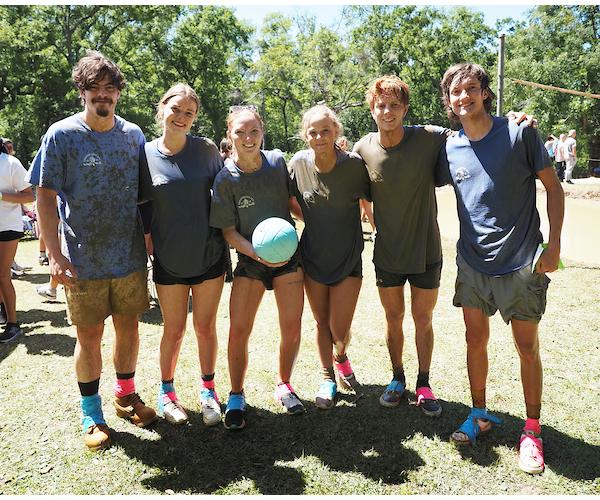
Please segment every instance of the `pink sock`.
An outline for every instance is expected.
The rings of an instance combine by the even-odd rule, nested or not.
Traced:
[[[114,389],[115,396],[120,398],[126,396],[135,392],[135,384],[134,377],[126,379],[121,379],[117,378]]]
[[[340,362],[334,360],[336,366],[338,370],[342,375],[346,377],[351,375],[353,374],[353,370],[351,365],[349,359],[344,360],[346,361],[340,363]]]
[[[203,388],[206,389],[210,389],[214,390],[215,388],[215,384],[214,379],[209,381],[204,381],[206,380],[201,379],[201,383]]]
[[[526,421],[524,429],[527,430],[532,431],[537,434],[541,434],[541,427],[538,419],[527,418]]]

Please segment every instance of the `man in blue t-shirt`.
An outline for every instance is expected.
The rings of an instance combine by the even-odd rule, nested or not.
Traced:
[[[547,286],[550,280],[545,274],[556,270],[559,264],[560,238],[564,212],[564,193],[537,131],[489,114],[494,95],[489,86],[489,79],[484,70],[476,64],[462,63],[447,69],[441,83],[442,93],[449,117],[460,122],[462,129],[446,141],[446,156],[440,160],[440,183],[451,182],[455,188],[460,226],[460,236],[457,245],[457,261],[458,269],[454,305],[462,308],[466,327],[467,361],[473,406],[469,417],[451,437],[457,443],[473,443],[479,434],[487,431],[501,420],[486,411],[486,384],[488,367],[487,348],[489,336],[489,317],[499,310],[505,322],[510,323],[520,360],[527,419],[521,435],[519,465],[522,470],[534,474],[544,471],[544,459],[539,420],[541,407],[542,373],[538,339],[538,324],[545,310]],[[541,255],[537,251],[542,241],[539,215],[536,208],[536,177],[540,179],[546,189],[549,224],[549,243]]]
[[[104,419],[98,390],[102,364],[101,347],[105,319],[111,314],[116,333],[113,359],[117,378],[114,404],[118,416],[126,418],[143,428],[157,419],[155,410],[145,406],[135,390],[134,377],[139,345],[138,315],[148,308],[146,272],[146,257],[142,229],[137,207],[140,149],[146,141],[139,127],[115,115],[115,107],[126,81],[118,67],[98,52],[90,52],[76,64],[72,75],[84,106],[84,111],[53,124],[46,133],[28,175],[28,181],[37,186],[37,204],[42,235],[47,247],[51,274],[65,286],[70,322],[76,326],[77,342],[74,355],[77,379],[81,395],[82,419],[85,445],[92,450],[110,446],[110,431]],[[63,248],[59,245],[56,197],[59,192],[61,201],[59,208]]]

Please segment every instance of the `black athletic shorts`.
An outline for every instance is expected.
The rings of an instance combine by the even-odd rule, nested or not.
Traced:
[[[389,287],[404,286],[407,280],[413,286],[423,289],[434,289],[439,288],[440,284],[442,265],[442,261],[427,265],[425,272],[414,274],[398,274],[385,271],[375,266],[376,280],[377,287]]]
[[[23,232],[8,230],[10,231],[1,231],[0,234],[0,241],[4,241],[6,242],[10,241],[19,240],[23,238],[24,234]]]
[[[177,277],[172,275],[162,267],[156,255],[153,256],[153,280],[156,284],[163,285],[174,285],[179,284],[191,286],[196,285],[208,280],[216,278],[224,274],[230,266],[228,255],[228,250],[225,250],[220,260],[210,268],[202,275],[190,277]]]

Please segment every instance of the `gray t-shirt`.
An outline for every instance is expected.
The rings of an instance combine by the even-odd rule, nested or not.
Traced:
[[[217,174],[213,187],[213,197],[211,205],[210,225],[220,229],[235,226],[236,230],[245,238],[251,241],[253,232],[256,226],[265,219],[271,217],[280,217],[294,224],[289,211],[290,181],[284,157],[279,151],[261,151],[262,165],[258,171],[250,173],[242,172],[235,164],[231,158],[226,159],[224,168]]]
[[[404,139],[397,145],[387,149],[380,145],[377,133],[370,133],[357,142],[354,149],[365,161],[371,182],[371,194],[374,205],[374,218],[378,233],[375,241],[373,261],[378,268],[388,272],[400,274],[416,274],[425,272],[427,266],[440,262],[442,258],[440,234],[437,222],[437,205],[435,195],[435,170],[439,155],[443,148],[448,130],[440,127],[404,126]]]
[[[146,141],[140,127],[116,116],[114,128],[106,132],[94,132],[84,121],[80,113],[53,124],[46,133],[28,174],[29,183],[59,192],[61,200],[59,207],[62,236],[62,252],[72,263],[81,279],[102,279],[123,277],[146,266],[146,256],[141,222],[137,208],[138,194],[140,149]]]
[[[536,206],[536,192],[535,181],[537,172],[553,165],[536,129],[518,125],[500,117],[493,117],[493,127],[481,141],[470,141],[463,130],[448,139],[446,147],[447,159],[444,155],[439,160],[455,189],[460,226],[460,235],[457,245],[457,251],[472,268],[484,274],[496,276],[513,272],[531,264],[538,245],[542,240],[539,215]]]
[[[291,175],[292,191],[301,208],[305,224],[300,243],[300,248],[305,271],[313,280],[327,285],[338,282],[347,277],[358,263],[364,246],[360,216],[359,198],[370,199],[370,184],[368,174],[362,159],[357,154],[338,151],[336,165],[330,172],[324,173],[317,172],[314,161],[314,151],[304,150],[296,153],[289,163]]]
[[[151,231],[154,247],[154,252],[163,268],[171,275],[186,278],[202,275],[220,260],[225,249],[225,243],[220,230],[209,227],[209,218],[211,198],[211,190],[215,177],[224,164],[217,148],[213,142],[203,137],[188,136],[185,148],[175,155],[166,155],[158,149],[158,139],[146,144],[142,155],[141,170],[140,197],[144,200],[152,200],[152,210]]]

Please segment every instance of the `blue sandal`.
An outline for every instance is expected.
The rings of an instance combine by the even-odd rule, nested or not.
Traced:
[[[471,410],[466,420],[455,432],[459,432],[467,436],[468,440],[459,440],[454,437],[454,432],[451,438],[455,443],[463,444],[469,442],[471,445],[475,445],[477,437],[481,434],[490,431],[494,424],[501,425],[503,420],[491,414],[484,408],[475,408],[474,406]],[[476,420],[486,420],[489,425],[482,429]]]

